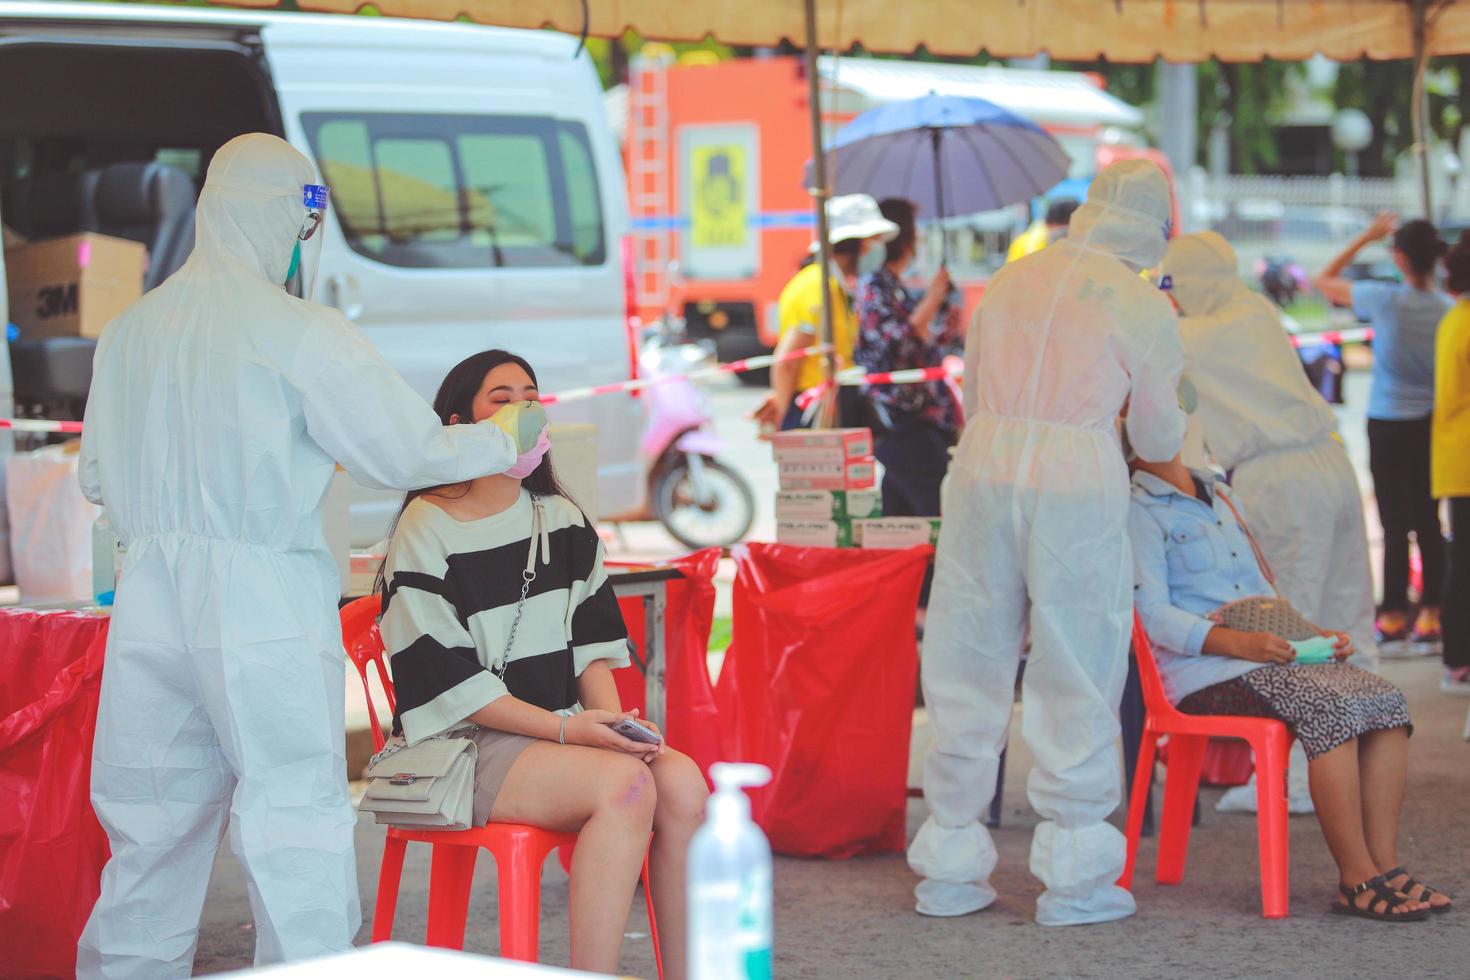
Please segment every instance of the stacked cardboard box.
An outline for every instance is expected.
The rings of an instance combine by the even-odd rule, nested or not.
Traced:
[[[867,549],[903,549],[924,545],[937,546],[940,527],[940,518],[908,517],[886,518],[879,517],[854,521],[852,535],[855,547]]]
[[[780,433],[773,437],[773,448],[780,479],[776,508],[778,542],[811,547],[856,547],[859,543],[854,532],[855,522],[881,515],[881,499],[877,489],[872,435],[869,429],[838,429],[834,430],[799,430]]]
[[[33,339],[60,336],[98,337],[106,325],[141,296],[147,256],[146,248],[138,243],[94,233],[81,234],[6,248],[5,260],[10,316],[25,337]]]

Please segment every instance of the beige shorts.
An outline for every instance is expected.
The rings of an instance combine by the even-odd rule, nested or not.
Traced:
[[[481,727],[472,737],[477,747],[473,817],[476,826],[482,826],[489,821],[496,797],[512,766],[521,753],[539,740],[531,737]]]

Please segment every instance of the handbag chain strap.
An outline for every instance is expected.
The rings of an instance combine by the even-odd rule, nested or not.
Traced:
[[[509,631],[505,650],[498,665],[490,669],[499,679],[504,680],[530,588],[537,576],[537,550],[540,545],[542,562],[549,563],[549,537],[544,529],[543,506],[540,497],[532,494],[533,519],[526,567],[523,571],[523,581],[513,620]]]

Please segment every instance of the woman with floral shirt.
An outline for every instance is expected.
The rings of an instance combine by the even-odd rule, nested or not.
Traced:
[[[916,255],[915,206],[903,199],[888,199],[880,203],[882,214],[900,228],[898,235],[887,243],[884,266],[860,281],[856,297],[860,334],[854,360],[870,373],[938,366],[962,337],[963,323],[957,295],[952,301],[948,270],[941,267],[922,296],[907,289],[902,278]],[[876,455],[885,468],[882,490],[884,516],[939,516],[940,487],[960,425],[960,409],[946,382],[873,386],[867,391],[878,423]]]

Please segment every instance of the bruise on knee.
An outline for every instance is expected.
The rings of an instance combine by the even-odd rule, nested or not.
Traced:
[[[615,806],[621,809],[635,809],[646,805],[650,805],[655,794],[655,788],[652,774],[646,765],[636,762],[635,767],[620,776],[612,801]]]

